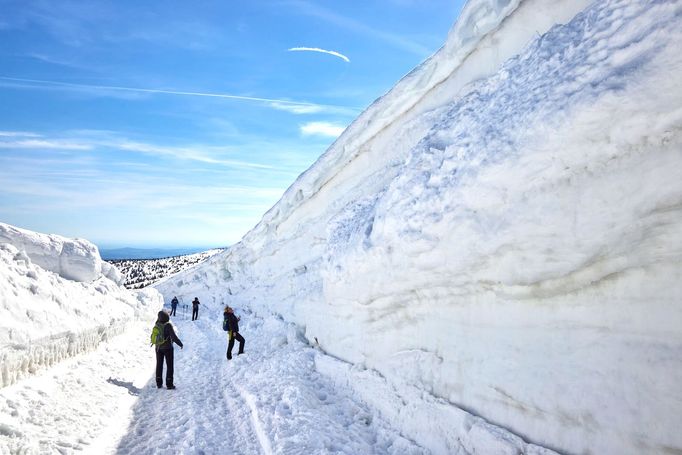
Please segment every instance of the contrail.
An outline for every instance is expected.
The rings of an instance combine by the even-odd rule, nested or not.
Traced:
[[[350,63],[350,59],[345,55],[335,51],[332,51],[319,48],[301,47],[294,47],[287,50],[290,51],[306,51],[322,53],[328,54],[339,58],[349,63]]]
[[[141,93],[162,94],[185,96],[210,97],[216,98],[271,103],[278,103],[292,106],[323,107],[358,110],[352,107],[335,105],[321,104],[294,101],[283,99],[276,99],[216,93],[196,92],[169,90],[129,87],[98,85],[83,84],[44,80],[0,76],[0,80],[57,86],[63,87],[121,91]]]

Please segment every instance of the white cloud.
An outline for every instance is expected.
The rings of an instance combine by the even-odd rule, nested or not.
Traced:
[[[218,165],[235,168],[250,169],[261,169],[272,170],[275,166],[231,158],[235,150],[228,147],[220,147],[204,144],[180,146],[162,145],[136,141],[119,136],[115,132],[91,130],[82,130],[63,133],[69,138],[53,138],[30,132],[8,131],[0,131],[0,149],[25,149],[46,150],[51,149],[62,150],[85,151],[103,149],[120,150],[154,156]]]
[[[308,123],[301,125],[300,129],[302,134],[306,136],[311,135],[318,135],[332,137],[337,137],[345,130],[344,126],[335,125],[331,123],[327,122],[308,122]]]
[[[339,58],[349,63],[350,63],[350,59],[345,55],[335,51],[332,51],[319,48],[303,47],[295,47],[287,49],[290,51],[302,51],[322,53],[331,55]]]
[[[47,88],[67,90],[79,90],[104,95],[109,95],[113,93],[140,94],[151,94],[200,97],[205,97],[264,103],[268,106],[277,109],[298,113],[309,113],[316,109],[323,110],[339,110],[354,111],[358,109],[352,107],[301,102],[283,99],[236,95],[223,93],[200,92],[130,87],[99,85],[94,85],[34,79],[19,78],[0,76],[0,81],[7,83],[12,83],[14,88]]]
[[[272,169],[273,166],[239,160],[219,158],[225,151],[224,149],[211,146],[178,147],[168,146],[164,146],[125,140],[103,143],[101,145],[111,148],[159,156],[171,157],[179,159],[194,161],[211,164],[215,164],[239,168]]]
[[[299,115],[308,114],[314,114],[324,112],[324,113],[335,114],[354,117],[358,115],[358,113],[362,111],[362,108],[356,107],[344,107],[321,104],[284,104],[280,102],[275,102],[270,104],[270,107],[276,109]]]
[[[31,132],[19,131],[0,131],[0,137],[31,137],[33,138],[38,137],[42,137],[40,136],[42,135]]]
[[[91,150],[94,146],[84,143],[71,142],[58,139],[51,140],[33,139],[23,139],[25,140],[0,141],[0,148],[11,149],[49,149],[72,150]]]
[[[323,106],[311,104],[309,105],[293,104],[295,105],[288,104],[284,104],[280,102],[274,102],[269,105],[275,109],[284,111],[296,114],[307,114],[318,113],[323,111]]]

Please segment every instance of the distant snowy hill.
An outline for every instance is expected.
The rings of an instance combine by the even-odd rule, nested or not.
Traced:
[[[100,254],[103,259],[108,261],[113,260],[151,259],[160,259],[178,256],[182,256],[200,253],[209,249],[191,248],[136,248],[126,247],[122,248],[104,249],[100,247]]]
[[[222,249],[214,249],[202,252],[186,255],[180,255],[172,257],[166,257],[158,259],[136,259],[106,260],[118,269],[123,276],[122,281],[125,287],[132,289],[139,289],[150,285],[162,279],[186,269],[202,262],[210,257],[223,251]]]
[[[529,441],[569,453],[681,453],[682,435],[676,428],[682,411],[682,115],[682,3],[675,0],[469,0],[443,48],[368,108],[239,243],[188,272],[179,274],[157,286],[164,296],[194,294],[211,303],[225,302],[297,323],[311,343],[348,362],[347,377],[383,415],[431,453],[531,453],[500,426]],[[385,400],[365,385],[374,380],[366,371],[374,371],[390,384],[400,400]],[[499,427],[471,424],[476,415]],[[331,371],[321,362],[319,371]]]

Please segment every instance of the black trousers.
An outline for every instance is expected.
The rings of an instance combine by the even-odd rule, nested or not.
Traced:
[[[166,365],[166,386],[173,386],[174,360],[174,352],[172,348],[168,349],[160,349],[156,351],[156,382],[158,387],[162,387],[162,383],[163,363],[165,357]]]
[[[171,311],[170,316],[175,316],[176,314],[176,310],[177,306],[172,306],[172,307]]]
[[[245,340],[239,333],[235,333],[233,337],[229,340],[227,351],[227,358],[228,360],[232,358],[232,350],[234,346],[235,342],[235,339],[239,341],[239,349],[238,354],[242,354],[244,352],[244,348]]]
[[[193,320],[198,319],[198,307],[194,307],[192,311],[192,321],[195,321]]]

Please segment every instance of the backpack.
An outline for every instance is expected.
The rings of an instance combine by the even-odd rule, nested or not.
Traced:
[[[160,324],[158,323],[153,326],[150,341],[151,339],[151,345],[158,347],[162,344],[168,340],[165,338],[164,339],[165,325],[169,323],[164,323]]]
[[[226,317],[223,322],[223,330],[225,331],[229,331],[229,325],[228,320]]]

